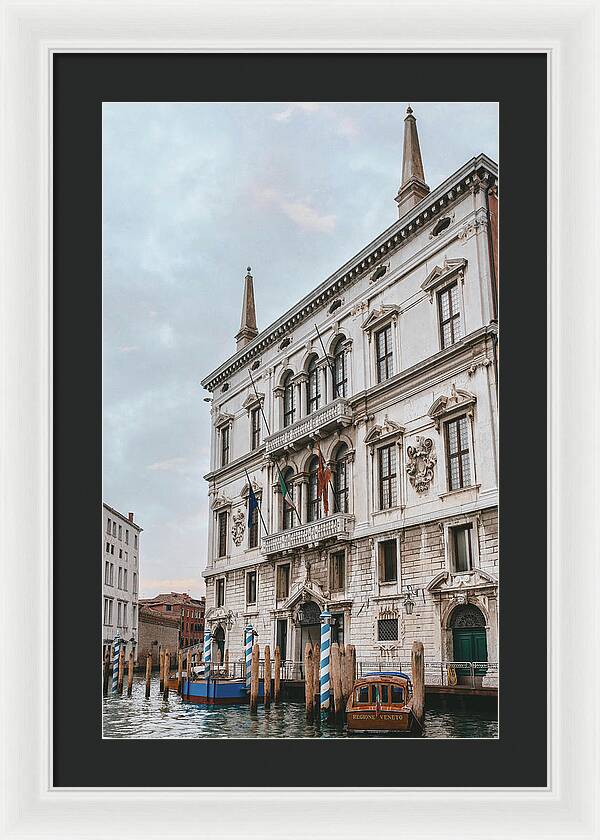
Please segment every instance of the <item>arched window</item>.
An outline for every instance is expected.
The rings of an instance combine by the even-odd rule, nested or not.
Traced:
[[[307,521],[317,521],[320,517],[320,501],[318,498],[318,457],[314,456],[310,461],[308,473],[309,473],[307,508]]]
[[[291,528],[298,524],[296,514],[294,508],[294,499],[293,470],[290,466],[281,472],[287,489],[286,495],[282,499],[282,529],[286,530]]]
[[[308,368],[307,397],[307,413],[310,414],[318,410],[320,403],[319,370],[317,364],[317,357],[313,356],[310,361]]]
[[[348,461],[347,463],[348,448],[346,444],[340,444],[335,453],[333,482],[334,490],[334,513],[348,513],[349,507]]]
[[[339,337],[334,346],[333,351],[334,362],[333,366],[334,384],[333,393],[334,397],[346,397],[347,393],[347,378],[346,355],[343,345],[345,341],[345,337]]]
[[[285,376],[283,382],[284,395],[283,396],[284,403],[283,422],[284,427],[289,426],[295,422],[296,414],[295,387],[292,380],[294,376],[290,370]]]

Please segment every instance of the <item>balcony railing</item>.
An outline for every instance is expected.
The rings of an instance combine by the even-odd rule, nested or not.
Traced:
[[[332,431],[339,426],[345,426],[351,423],[353,414],[349,404],[344,398],[338,398],[310,415],[299,420],[284,429],[269,436],[265,440],[265,451],[267,455],[274,455],[296,444],[301,445],[318,432],[321,436],[325,433]]]
[[[271,554],[308,545],[330,538],[349,539],[353,530],[354,516],[339,513],[328,517],[263,537],[262,542],[262,549],[264,554]]]

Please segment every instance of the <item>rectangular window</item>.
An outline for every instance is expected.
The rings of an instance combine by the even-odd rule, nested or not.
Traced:
[[[260,407],[253,408],[250,416],[251,424],[251,449],[254,450],[260,446],[261,434],[261,412]]]
[[[123,587],[126,591],[128,588],[128,573],[127,569],[123,569]]]
[[[392,508],[397,505],[396,471],[396,453],[395,444],[378,449],[379,473],[379,505],[381,510]]]
[[[128,560],[128,553],[126,550],[124,554],[125,561],[127,564]]]
[[[335,354],[334,359],[334,397],[346,397],[347,389],[346,355],[344,349],[338,349]]]
[[[137,625],[137,606],[133,604],[132,609],[132,628],[135,629]]]
[[[246,600],[247,604],[255,604],[257,597],[257,571],[249,571],[246,575]]]
[[[110,623],[109,620],[109,609],[110,599],[106,598],[104,600],[104,614],[103,621],[104,625],[108,625]]]
[[[168,611],[172,611],[172,605],[168,604],[169,605],[165,605],[165,610]]]
[[[287,376],[284,386],[284,413],[283,422],[284,428],[294,423],[296,411],[295,398],[295,389],[296,387],[292,380],[292,375],[290,372]]]
[[[119,559],[122,559],[123,555],[123,551],[120,547],[119,552]]]
[[[127,629],[127,618],[128,612],[127,607],[127,603],[123,603],[123,627]]]
[[[113,521],[112,526],[112,536],[115,537],[116,537],[116,531],[117,527],[116,522]]]
[[[281,661],[285,661],[287,653],[287,619],[277,619],[276,644],[280,650]]]
[[[117,604],[117,626],[120,627],[122,626],[121,620],[122,614],[122,605],[120,601]]]
[[[118,570],[118,588],[121,589],[122,587],[122,567],[119,567]]]
[[[451,560],[452,570],[456,572],[464,572],[472,569],[472,547],[471,543],[472,524],[450,528],[451,546]]]
[[[111,549],[110,551],[111,555],[114,555],[114,544],[111,544],[110,549]]]
[[[106,530],[109,535],[111,531],[111,520],[109,517],[107,520],[107,528]]]
[[[391,540],[386,540],[379,543],[380,582],[386,583],[395,582],[397,579],[397,544],[395,539]]]
[[[343,590],[345,585],[345,552],[338,552],[330,556],[330,589],[334,592]]]
[[[221,467],[223,467],[229,463],[230,447],[229,430],[229,426],[222,427],[220,432],[221,442]]]
[[[259,528],[259,515],[258,508],[255,508],[252,513],[251,524],[248,532],[249,544],[248,542],[249,548],[254,548],[258,546]]]
[[[104,583],[107,585],[111,584],[110,583],[110,563],[107,561],[105,561],[105,566]]]
[[[391,700],[392,704],[403,705],[404,703],[404,690],[402,686],[392,685],[391,688]]]
[[[134,547],[136,551],[138,548],[138,536],[136,533],[134,536]]]
[[[125,542],[128,546],[129,542],[129,531],[127,528],[125,531]]]
[[[110,543],[108,542],[106,542],[106,552],[109,553],[110,553]]]
[[[133,594],[137,594],[137,575],[134,571],[133,576]]]
[[[307,405],[308,415],[318,410],[320,403],[320,385],[319,381],[320,373],[316,361],[313,361],[309,367],[308,371],[307,394]]]
[[[445,423],[448,482],[449,490],[455,490],[471,485],[471,478],[469,448],[469,434],[467,417],[463,416]]]
[[[110,584],[111,586],[114,585],[114,564],[111,563],[110,566]]]
[[[122,540],[122,525],[119,525],[118,528],[118,539],[121,540]]]
[[[112,626],[113,622],[113,601],[111,598],[109,601],[109,615],[108,624]]]
[[[384,619],[378,619],[377,623],[378,641],[398,641],[398,618],[386,618]]]
[[[227,541],[228,519],[228,515],[227,511],[223,511],[218,514],[218,557],[224,557],[227,553]]]
[[[388,326],[376,333],[377,382],[382,383],[391,377],[393,373],[392,329],[391,325]]]
[[[287,564],[277,566],[277,581],[276,590],[277,600],[282,600],[287,598],[289,594],[290,570],[290,565]]]
[[[225,580],[222,578],[216,580],[216,606],[219,607],[223,606],[225,602]]]
[[[356,702],[360,704],[364,704],[369,703],[369,685],[365,685],[359,687],[356,691]]]
[[[439,310],[441,343],[442,349],[446,348],[459,341],[462,336],[461,318],[459,300],[459,294],[458,283],[454,283],[440,292],[438,296],[438,304]]]

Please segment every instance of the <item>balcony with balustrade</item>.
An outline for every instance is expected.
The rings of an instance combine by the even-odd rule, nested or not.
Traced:
[[[351,538],[354,525],[354,517],[348,514],[338,513],[319,520],[301,525],[272,534],[263,537],[261,545],[263,553],[267,555],[275,554],[299,548],[309,547],[331,539],[346,540]]]
[[[265,438],[265,451],[268,456],[277,457],[287,450],[299,448],[313,438],[322,438],[341,427],[347,426],[352,422],[353,412],[347,400],[343,398],[337,398],[320,409],[273,434]]]

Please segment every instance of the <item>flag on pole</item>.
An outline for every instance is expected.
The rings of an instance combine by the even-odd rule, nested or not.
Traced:
[[[323,504],[325,515],[327,516],[329,512],[328,485],[331,479],[331,470],[325,463],[320,448],[320,444],[318,444],[318,460],[317,483],[317,499],[323,499]]]
[[[283,474],[281,470],[279,470],[279,480],[282,496],[284,500],[288,493],[288,491]]]
[[[258,500],[250,482],[249,483],[248,510],[248,528],[251,528],[253,524],[253,519],[254,511],[258,509],[259,505]]]

